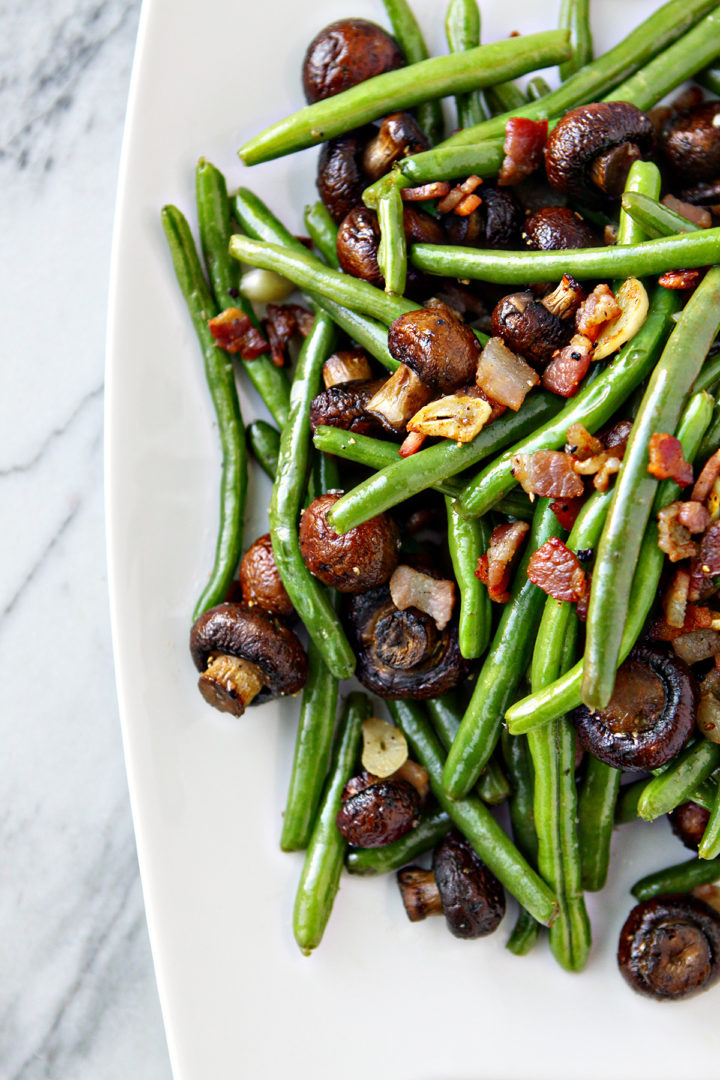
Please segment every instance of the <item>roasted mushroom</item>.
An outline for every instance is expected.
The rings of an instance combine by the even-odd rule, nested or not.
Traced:
[[[674,174],[679,180],[696,184],[717,179],[720,175],[720,101],[707,101],[693,108],[678,113],[666,124],[659,141],[659,150]]]
[[[271,615],[257,607],[250,607],[245,604],[224,603],[210,609],[197,619],[190,632],[190,650],[195,665],[202,674],[197,684],[204,698],[217,709],[240,717],[248,705],[262,703],[274,697],[297,693],[304,685],[307,674],[307,658],[302,646],[294,632]]]
[[[575,725],[578,737],[584,748],[606,764],[632,771],[652,770],[668,762],[684,747],[694,730],[698,699],[697,685],[691,671],[683,661],[670,653],[647,646],[637,646],[618,671],[612,698],[605,709],[592,712],[583,705],[569,714]]]
[[[340,223],[354,208],[362,205],[362,192],[368,183],[361,165],[366,140],[363,132],[356,131],[329,140],[322,145],[318,161],[317,186],[320,197],[336,224]]]
[[[464,939],[473,939],[486,936],[496,930],[505,913],[505,894],[499,882],[464,838],[451,831],[434,851],[432,871],[410,866],[398,873],[398,882],[406,911],[411,921],[420,921],[431,915],[444,914],[449,929],[454,936]]]
[[[653,125],[647,116],[633,105],[619,100],[579,106],[565,114],[548,137],[545,149],[545,161],[548,180],[555,189],[566,195],[592,205],[621,195],[632,161],[649,156],[653,149],[655,137]]]
[[[639,993],[661,1000],[679,1000],[706,990],[720,978],[720,914],[703,901],[691,895],[672,895],[653,898],[640,903],[633,908],[620,933],[618,952],[618,963],[622,974],[630,986]]]
[[[697,852],[710,817],[710,812],[693,801],[689,801],[676,807],[668,816],[673,833],[678,837],[687,848]]]
[[[554,352],[567,344],[572,336],[574,328],[572,319],[564,319],[549,310],[545,304],[528,291],[505,296],[495,307],[492,314],[492,329],[495,336],[501,338],[512,352],[520,355],[534,366],[543,366],[551,360]]]
[[[375,181],[388,172],[394,163],[400,159],[429,149],[429,140],[412,115],[405,112],[397,112],[388,115],[383,119],[377,132],[366,145],[363,156],[363,169],[369,181]]]
[[[383,513],[340,535],[327,522],[327,514],[341,495],[331,492],[319,496],[304,511],[300,522],[299,539],[301,554],[310,572],[325,584],[345,593],[356,593],[371,589],[388,581],[397,564],[400,541],[398,529],[393,519]]]
[[[525,222],[523,232],[529,247],[538,250],[562,250],[600,246],[600,241],[593,230],[578,213],[566,207],[550,206],[541,209],[530,215]]]
[[[317,395],[312,402],[310,412],[310,424],[313,434],[319,425],[326,425],[361,434],[380,437],[384,432],[384,426],[368,410],[369,402],[385,383],[383,379],[370,381],[352,381],[334,385]]]
[[[468,215],[449,214],[444,216],[443,223],[446,231],[452,243],[464,246],[477,246],[495,249],[513,249],[520,246],[520,237],[523,224],[523,214],[520,205],[512,192],[506,189],[499,189],[493,185],[485,183],[477,192],[481,199],[480,205]]]
[[[393,604],[388,587],[380,587],[352,597],[347,612],[349,634],[357,656],[357,678],[369,689],[384,698],[400,698],[425,699],[438,696],[455,686],[468,675],[468,666],[460,653],[457,637],[457,615],[441,633],[433,618],[412,607],[401,611]]]
[[[330,24],[317,34],[308,47],[304,60],[302,74],[303,86],[306,100],[311,103],[333,96],[379,74],[404,66],[404,57],[395,40],[380,27],[364,19],[344,19]]]
[[[267,533],[257,539],[243,556],[240,567],[239,576],[243,599],[248,606],[258,606],[271,614],[286,617],[292,615],[294,610],[293,605],[278,572],[272,549],[270,534]]]
[[[438,303],[431,308],[421,308],[399,316],[390,326],[388,334],[388,348],[394,358],[411,369],[427,385],[446,395],[461,386],[473,383],[481,350],[478,340],[471,328],[461,321],[447,305]]]
[[[372,380],[372,371],[368,357],[365,351],[359,348],[339,350],[332,354],[325,362],[322,369],[323,379],[326,389],[333,386],[350,382],[367,381]]]
[[[341,805],[336,818],[337,829],[352,847],[367,848],[382,847],[397,840],[411,830],[418,822],[421,804],[420,796],[414,785],[406,780],[394,777],[383,779],[364,773],[350,781],[343,792]]]
[[[368,282],[380,288],[384,287],[384,279],[378,263],[377,255],[380,238],[380,229],[376,213],[364,206],[358,206],[349,212],[340,224],[337,235],[336,248],[339,264],[344,272]]]

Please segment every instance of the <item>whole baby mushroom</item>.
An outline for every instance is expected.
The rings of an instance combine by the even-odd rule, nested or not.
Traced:
[[[342,534],[338,534],[327,521],[327,514],[341,495],[337,492],[328,492],[315,499],[302,513],[299,530],[299,540],[302,557],[310,572],[322,582],[344,593],[356,593],[371,589],[389,580],[397,564],[400,541],[398,529],[392,518],[384,514],[378,515]]]
[[[677,1000],[687,998],[709,988],[720,978],[720,915],[709,905],[692,895],[656,896],[637,904],[630,913],[619,935],[618,962],[622,974],[630,986],[639,993],[660,1000]]]
[[[337,829],[352,847],[367,848],[381,847],[400,839],[418,823],[421,805],[421,797],[416,787],[406,779],[394,776],[383,778],[364,772],[347,783],[343,792],[341,805],[336,818]]]
[[[272,615],[256,606],[232,603],[223,603],[208,610],[195,621],[190,634],[190,652],[197,668],[201,673],[197,686],[207,702],[219,710],[240,717],[250,704],[260,704],[272,698],[297,693],[304,686],[307,675],[307,656],[296,634]]]
[[[366,141],[365,129],[342,135],[323,143],[320,151],[316,183],[320,197],[336,224],[340,223],[354,208],[362,205],[362,194],[368,182],[362,166],[362,162]]]
[[[333,96],[379,74],[404,66],[404,57],[395,39],[377,25],[367,20],[350,18],[331,23],[318,33],[308,46],[303,63],[302,78],[306,100],[311,103]]]
[[[678,179],[695,184],[720,178],[720,101],[707,101],[695,107],[681,112],[672,117],[663,129],[659,143],[660,153]]]
[[[256,605],[273,615],[288,617],[293,614],[294,608],[277,569],[272,549],[270,534],[266,533],[255,541],[244,555],[240,565],[239,576],[243,599],[249,607]]]

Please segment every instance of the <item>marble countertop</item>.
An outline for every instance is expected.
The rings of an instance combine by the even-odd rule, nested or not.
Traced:
[[[139,9],[139,0],[10,0],[3,5],[0,94],[0,237],[0,295],[3,299],[3,388],[0,397],[0,517],[4,537],[0,562],[0,672],[2,882],[0,915],[3,961],[0,970],[0,1074],[7,1080],[167,1080],[170,1072],[147,935],[124,768],[113,676],[104,549],[102,454],[104,341],[111,232],[121,137]]]

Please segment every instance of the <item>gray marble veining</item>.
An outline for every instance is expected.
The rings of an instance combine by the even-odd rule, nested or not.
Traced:
[[[167,1080],[170,1074],[145,925],[119,735],[107,608],[102,495],[102,431],[104,336],[110,239],[120,143],[139,6],[138,0],[11,0],[3,5],[0,44],[0,291],[2,311],[2,388],[0,392],[0,763],[2,848],[0,902],[0,1077],[12,1080]]]

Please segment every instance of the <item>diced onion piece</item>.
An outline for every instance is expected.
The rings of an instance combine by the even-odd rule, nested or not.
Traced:
[[[455,597],[455,585],[451,580],[439,579],[406,565],[397,566],[390,579],[389,586],[392,601],[400,611],[413,607],[429,615],[435,622],[440,632],[446,627],[452,615]]]
[[[720,653],[720,633],[711,629],[701,629],[682,634],[671,642],[675,653],[686,663],[691,665],[710,658]]]
[[[601,360],[616,351],[636,334],[646,319],[649,307],[648,295],[642,283],[638,279],[630,277],[621,285],[616,295],[617,302],[621,309],[621,314],[607,323],[600,334],[594,352],[594,360]]]
[[[690,581],[690,575],[688,571],[682,568],[677,568],[663,598],[663,605],[665,613],[665,619],[669,627],[680,628],[684,627],[687,606]]]
[[[362,765],[367,771],[380,778],[386,778],[401,768],[408,758],[408,749],[405,737],[399,729],[383,719],[376,717],[371,717],[364,721],[362,729],[363,737]]]
[[[252,301],[260,303],[278,302],[286,299],[295,291],[296,287],[292,282],[271,270],[256,268],[252,268],[241,276],[240,289],[244,296]]]
[[[487,396],[497,403],[507,406],[515,411],[519,410],[527,394],[540,381],[538,373],[520,357],[507,348],[502,339],[492,336],[484,348],[477,366],[476,381]]]
[[[482,398],[454,395],[450,395],[431,402],[416,413],[407,424],[408,430],[428,436],[444,437],[462,443],[471,442],[488,421],[492,411],[490,404]]]

